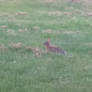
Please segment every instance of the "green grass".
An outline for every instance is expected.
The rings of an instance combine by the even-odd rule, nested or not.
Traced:
[[[86,16],[88,12],[91,12],[92,7],[86,5],[82,3],[72,3],[67,1],[63,1],[57,0],[57,2],[49,3],[44,2],[44,0],[0,0],[0,44],[4,44],[7,49],[4,49],[0,48],[0,92],[92,92],[92,86],[91,88],[92,82],[92,34],[92,16]],[[52,53],[44,54],[43,53],[41,57],[37,57],[30,51],[25,50],[25,47],[30,46],[34,47],[38,47],[43,51],[45,51],[43,44],[50,36],[52,44],[56,45],[58,47],[64,48],[67,52],[67,56],[61,55],[57,55]],[[23,47],[17,50],[17,49],[10,48],[11,43],[16,43],[20,41],[23,45]],[[26,15],[16,15],[17,12],[26,12]],[[52,33],[45,32],[47,31],[45,30],[50,30],[48,29],[52,30]],[[36,30],[35,31],[34,27],[38,26],[40,28]],[[2,28],[3,25],[7,26],[6,28]],[[21,29],[23,32],[18,31]]]

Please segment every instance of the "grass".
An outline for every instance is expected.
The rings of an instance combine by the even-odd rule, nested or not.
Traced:
[[[44,0],[12,0],[0,0],[0,54],[0,92],[91,92],[92,90],[92,86],[91,88],[92,82],[92,50],[92,31],[91,33],[92,27],[92,16],[88,16],[87,14],[91,11],[92,7],[87,5],[87,3],[85,4],[81,2],[82,3],[72,3],[68,1],[60,1],[58,0],[54,2],[49,3]],[[51,53],[46,54],[42,54],[41,57],[36,57],[32,52],[25,49],[25,47],[30,46],[35,48],[39,47],[42,51],[45,51],[43,44],[48,38],[49,36],[51,39],[52,44],[57,45],[55,46],[63,48],[68,52],[67,56],[62,55],[58,55]],[[22,43],[22,47],[18,49],[12,48],[10,47],[13,42],[13,44],[21,42]],[[52,30],[49,34],[48,30]],[[23,13],[21,14],[18,13]]]

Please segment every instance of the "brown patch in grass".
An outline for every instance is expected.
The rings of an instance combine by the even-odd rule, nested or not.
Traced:
[[[88,4],[92,5],[92,0],[82,0],[82,2],[86,3],[84,4]]]
[[[27,49],[25,50],[31,51],[34,49],[30,46],[28,46],[24,48]]]
[[[8,29],[7,32],[10,36],[11,35],[16,36],[16,32],[14,30]]]
[[[26,50],[31,51],[32,51],[34,55],[38,57],[42,55],[43,52],[42,52],[40,48],[36,47],[34,48],[30,46],[25,47]]]
[[[46,13],[50,16],[61,16],[62,14],[62,12],[60,11],[53,11]]]
[[[72,2],[78,3],[82,0],[72,0]]]
[[[27,32],[29,30],[26,28],[24,29],[18,29],[19,32]]]
[[[52,3],[56,1],[57,0],[45,0],[45,3]]]
[[[81,32],[79,31],[74,31],[76,32],[72,31],[65,31],[62,33],[67,34],[79,34]]]
[[[41,32],[46,33],[51,33],[52,35],[53,31],[54,30],[49,29]]]
[[[9,13],[4,13],[6,12],[2,13],[1,12],[0,16],[3,17],[9,16]]]
[[[41,28],[39,26],[35,26],[34,25],[33,30],[39,30]]]
[[[92,16],[92,12],[88,12],[90,13],[87,13],[87,16]]]
[[[42,55],[42,52],[40,48],[34,48],[33,51],[34,55],[38,57]]]
[[[49,29],[42,31],[42,33],[46,33],[53,34],[60,34],[60,31],[56,30]]]
[[[0,44],[0,50],[6,50],[6,48],[4,44]]]
[[[0,44],[0,49],[5,48],[4,44]]]
[[[10,47],[13,48],[17,49],[22,48],[22,43],[20,42],[16,43],[14,43],[10,44]]]
[[[60,11],[56,10],[58,11],[53,11],[45,12],[41,13],[49,16],[58,16],[67,15],[71,16],[72,14],[72,12],[64,12]]]
[[[9,27],[5,25],[1,25],[3,26],[0,26],[0,28],[1,28],[5,29]]]
[[[27,13],[25,12],[17,12],[16,15],[27,15]]]
[[[24,32],[24,30],[22,29],[17,30],[20,32]]]
[[[72,15],[72,13],[70,12],[64,12],[64,15]]]

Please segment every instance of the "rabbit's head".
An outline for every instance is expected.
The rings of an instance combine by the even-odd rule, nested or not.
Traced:
[[[44,45],[48,47],[49,45],[50,47],[50,38],[47,39],[49,40],[45,42]]]
[[[50,43],[50,38],[48,38],[48,42]]]
[[[44,43],[45,46],[49,46],[50,45],[48,41]]]

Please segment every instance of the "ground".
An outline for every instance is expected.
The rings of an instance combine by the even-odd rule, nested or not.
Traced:
[[[71,2],[71,0],[18,0],[0,0],[0,92],[92,92],[92,31],[92,5],[90,0],[86,0],[75,2]],[[52,44],[58,47],[62,48],[67,51],[67,55],[66,56],[62,55],[58,55],[54,53],[43,53],[39,56],[35,55],[36,53],[33,52],[31,48],[39,48],[41,52],[45,52],[45,48],[43,44],[48,38],[49,36],[51,39],[51,44]]]

